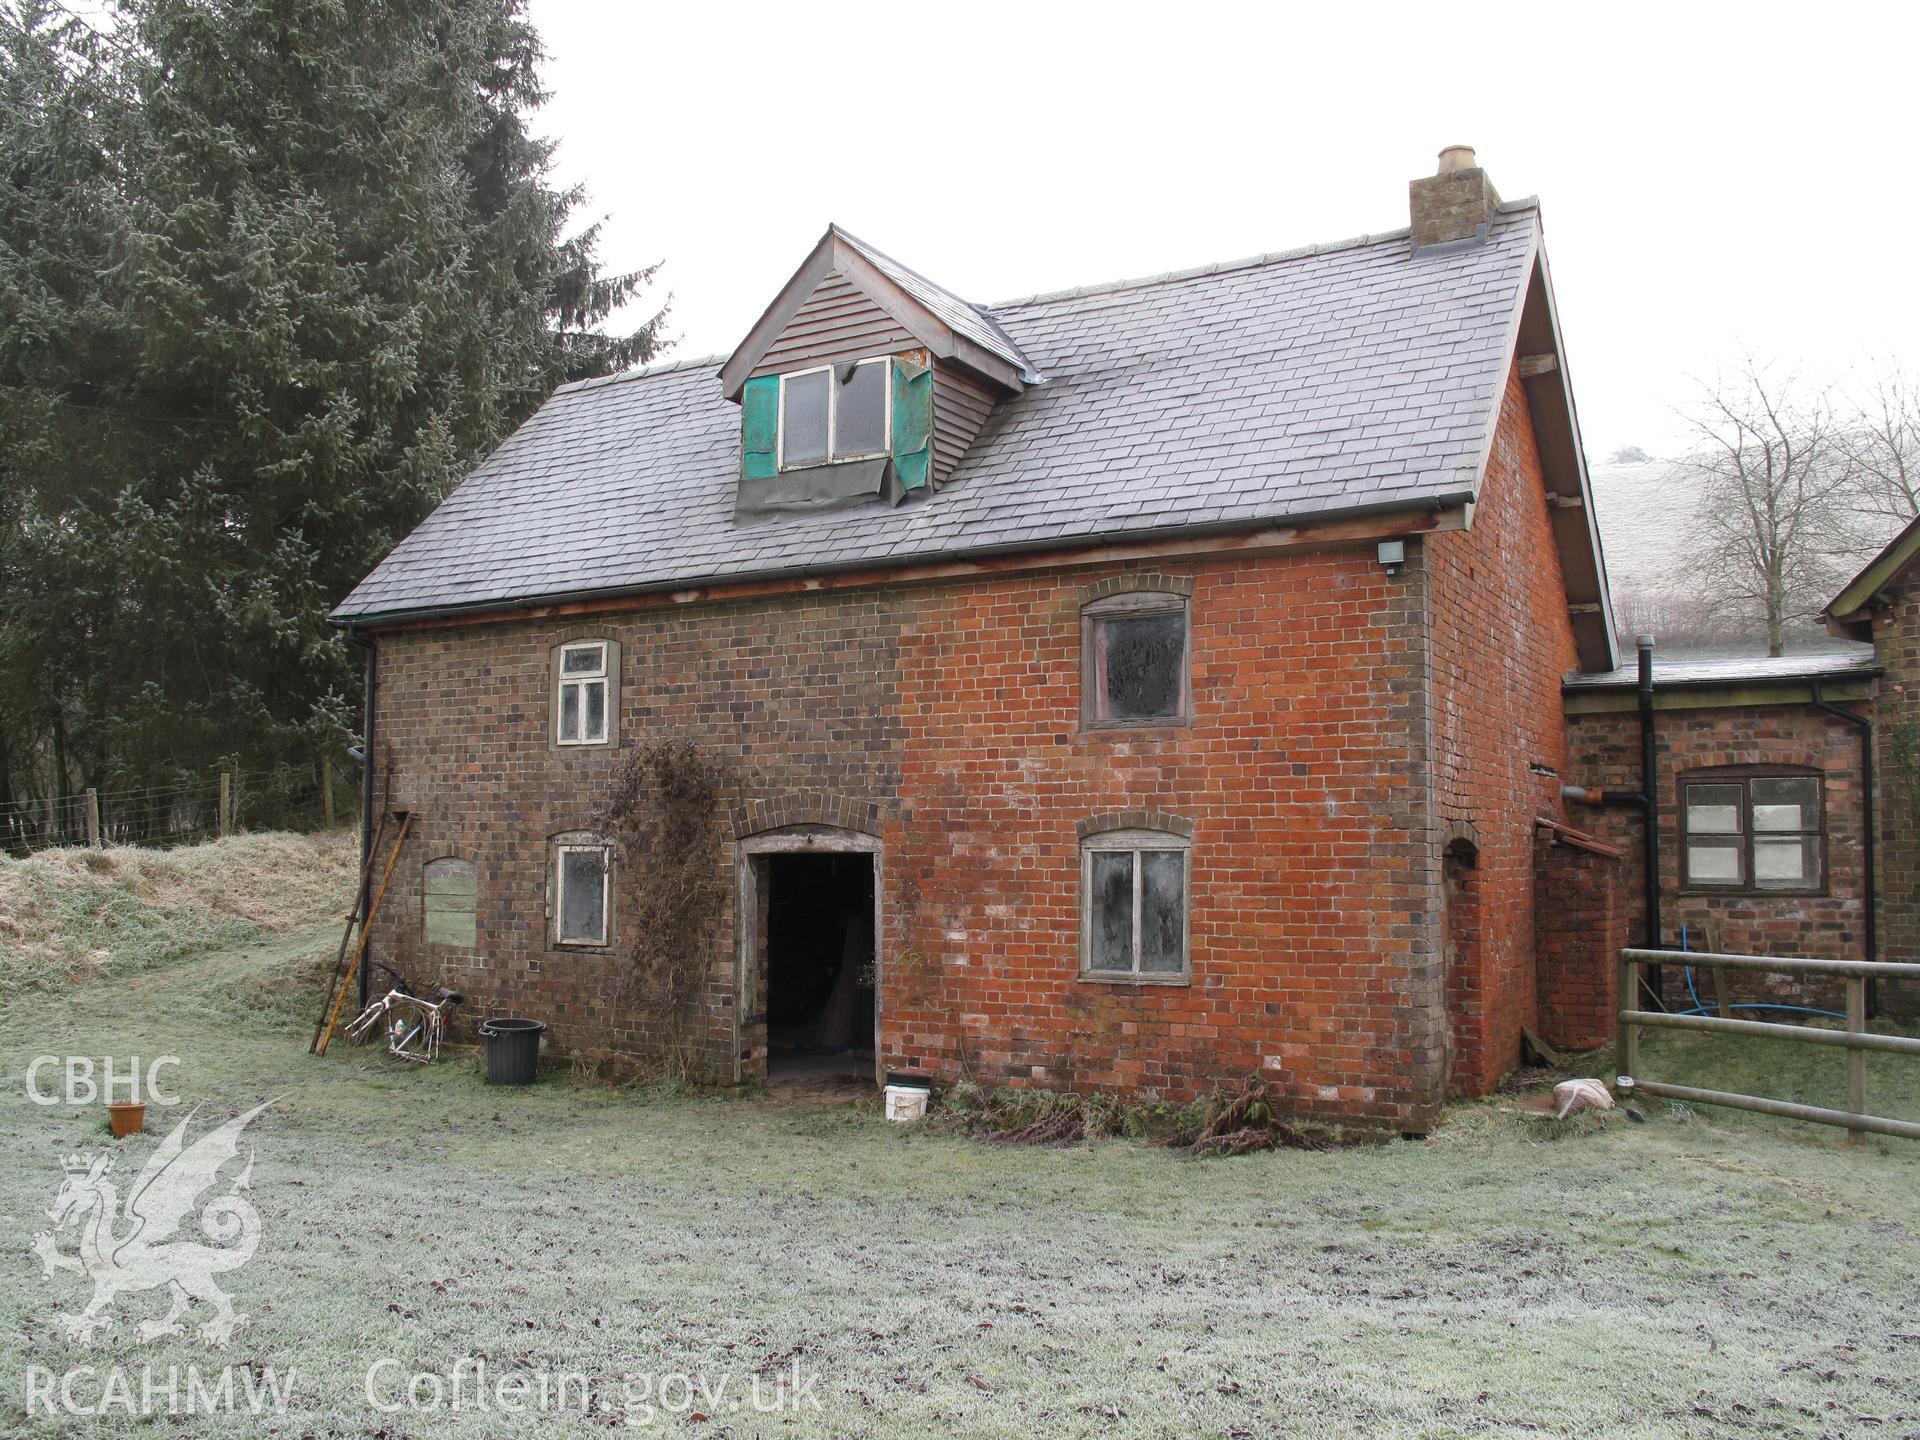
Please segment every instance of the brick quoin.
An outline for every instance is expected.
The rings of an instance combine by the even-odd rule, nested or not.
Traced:
[[[1886,610],[1874,619],[1872,635],[1878,661],[1886,672],[1876,699],[1875,763],[1878,795],[1879,930],[1877,940],[1881,959],[1911,963],[1920,959],[1920,586],[1911,563],[1884,591]],[[1920,1018],[1920,982],[1881,981],[1877,999],[1889,1013],[1909,1020]]]
[[[1566,727],[1560,681],[1578,662],[1528,403],[1516,371],[1508,377],[1481,497],[1471,530],[1431,538],[1434,814],[1436,864],[1451,843],[1474,854],[1458,875],[1474,912],[1470,943],[1448,947],[1449,1085],[1457,1094],[1483,1094],[1518,1061],[1522,1028],[1534,1026],[1537,1005],[1534,966],[1534,828],[1536,819],[1562,816],[1559,788],[1566,765]]]
[[[621,753],[658,736],[695,739],[735,777],[715,871],[733,894],[737,840],[783,824],[827,822],[879,837],[881,1064],[953,1079],[1185,1099],[1258,1072],[1304,1114],[1410,1130],[1430,1127],[1448,1083],[1474,1094],[1516,1061],[1519,1029],[1535,1016],[1532,825],[1558,812],[1557,781],[1528,767],[1564,763],[1560,681],[1575,655],[1525,396],[1509,379],[1474,530],[1409,541],[1403,573],[1389,576],[1369,543],[1149,564],[1095,564],[927,583],[681,604],[657,596],[589,617],[450,622],[380,636],[377,782],[385,805],[415,812],[414,833],[373,937],[382,960],[470,995],[463,1026],[509,1010],[549,1021],[556,1048],[602,1064],[643,1064],[677,1046],[704,1079],[753,1080],[764,1056],[737,1017],[738,923],[731,903],[716,914],[692,1031],[670,1033],[620,956],[640,853],[615,858],[613,944],[600,952],[550,946],[545,920],[550,836],[587,827]],[[1133,985],[1080,980],[1080,835],[1099,817],[1147,811],[1191,829],[1191,984]],[[1191,593],[1193,720],[1178,728],[1088,731],[1081,726],[1081,606],[1133,588]],[[620,642],[618,751],[551,746],[550,651],[564,640],[597,637]],[[444,855],[476,863],[480,946],[472,953],[422,947],[421,866]],[[1445,975],[1441,851],[1461,826],[1478,837],[1472,872],[1481,936]]]

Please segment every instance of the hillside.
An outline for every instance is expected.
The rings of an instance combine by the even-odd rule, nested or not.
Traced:
[[[165,851],[130,848],[48,850],[23,861],[0,856],[0,1003],[27,991],[57,989],[96,977],[161,968],[196,953],[279,936],[344,913],[352,904],[357,857],[357,836],[343,829],[320,837],[275,833],[247,835]]]

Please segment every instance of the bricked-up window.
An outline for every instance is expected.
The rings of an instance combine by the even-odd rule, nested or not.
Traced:
[[[1189,602],[1183,594],[1143,593],[1113,595],[1083,608],[1083,720],[1090,726],[1108,727],[1182,724],[1190,715],[1189,676]]]
[[[886,455],[890,446],[891,418],[891,361],[883,357],[805,370],[781,376],[778,430],[779,466],[784,469]]]
[[[1182,837],[1158,831],[1120,830],[1093,835],[1082,841],[1083,938],[1082,971],[1088,977],[1156,981],[1183,981],[1189,973],[1188,936],[1188,844]]]
[[[1818,774],[1738,768],[1693,772],[1682,778],[1681,813],[1686,887],[1692,889],[1750,893],[1817,892],[1823,888],[1823,782]]]
[[[610,641],[595,640],[564,643],[553,652],[555,740],[558,745],[605,745],[612,739],[612,715],[615,698],[613,674],[618,649]]]
[[[477,872],[473,861],[452,857],[444,857],[426,863],[423,874],[423,940],[426,945],[472,950],[477,944]]]
[[[609,919],[612,863],[610,845],[590,835],[559,836],[552,844],[552,868],[549,889],[549,916],[553,944],[567,946],[604,947],[609,943]]]

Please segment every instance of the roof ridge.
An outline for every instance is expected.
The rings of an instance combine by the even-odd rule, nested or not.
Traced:
[[[1055,302],[1200,278],[1409,238],[1412,227],[1404,226],[1395,229],[1209,263],[1160,273],[1031,294],[996,302],[984,307],[989,312],[1021,306]],[[1502,201],[1496,209],[1503,214],[1539,209],[1538,203],[1532,196],[1517,201]]]
[[[705,356],[669,361],[637,367],[603,376],[591,377],[566,383],[555,388],[553,395],[569,393],[648,378],[691,368],[710,366],[717,368],[727,356],[714,354]]]

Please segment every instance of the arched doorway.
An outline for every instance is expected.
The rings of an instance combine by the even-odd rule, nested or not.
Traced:
[[[1476,876],[1479,856],[1478,845],[1470,835],[1457,834],[1447,842],[1442,856],[1444,992],[1447,1016],[1446,1035],[1446,1083],[1448,1096],[1460,1093],[1477,1060],[1479,1041],[1477,1026],[1482,1007],[1480,967],[1481,949],[1479,891]]]

